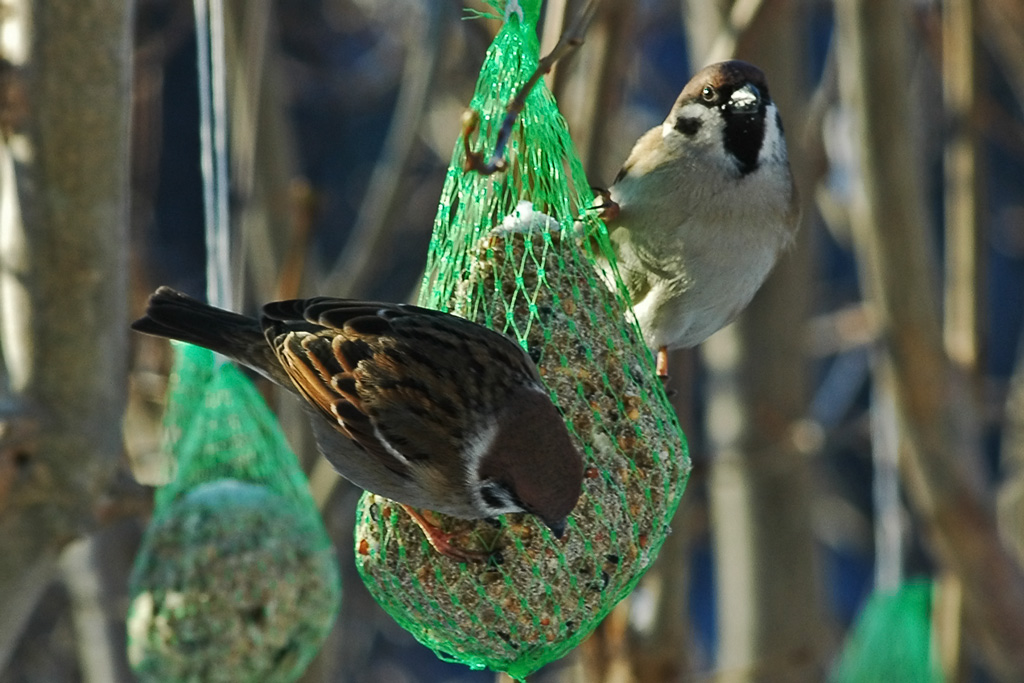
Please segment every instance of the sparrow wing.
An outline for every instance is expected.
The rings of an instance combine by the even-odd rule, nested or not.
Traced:
[[[346,334],[371,343],[379,342],[392,351],[393,363],[417,363],[424,371],[443,374],[459,384],[479,385],[484,378],[501,387],[528,377],[540,383],[536,366],[519,344],[504,335],[465,319],[443,312],[407,304],[395,304],[350,301],[321,297],[308,300],[305,310],[306,320],[323,327],[344,330]]]
[[[502,335],[453,315],[409,305],[319,298],[278,302],[263,307],[264,333],[299,393],[339,430],[395,472],[407,476],[413,463],[443,469],[462,467],[461,460],[450,455],[461,450],[465,439],[505,400],[512,385],[539,380],[534,364],[517,344]]]
[[[345,337],[343,332],[311,323],[304,318],[301,299],[271,303],[264,307],[261,321],[265,335],[297,392],[334,428],[359,446],[386,469],[406,479],[410,477],[407,459],[396,457],[381,440],[358,392],[356,380],[352,373],[360,361],[372,357],[372,351],[363,343]]]

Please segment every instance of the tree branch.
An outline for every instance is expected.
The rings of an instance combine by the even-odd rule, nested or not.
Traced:
[[[33,156],[29,170],[33,194],[6,206],[0,226],[0,331],[11,397],[39,420],[39,432],[29,447],[19,450],[18,465],[0,525],[0,593],[0,652],[9,651],[15,632],[8,620],[15,618],[25,582],[37,580],[40,566],[49,566],[63,544],[95,527],[93,507],[122,453],[120,426],[125,400],[127,344],[127,295],[128,155],[132,29],[130,3],[102,0],[84,4],[68,0],[43,0],[33,4],[32,107],[29,136]],[[8,156],[4,170],[13,181],[13,163]],[[24,208],[24,221],[13,209]]]
[[[937,298],[938,270],[925,218],[918,150],[915,145],[909,83],[907,6],[882,0],[841,0],[837,4],[841,95],[857,116],[857,142],[862,168],[863,191],[856,196],[852,214],[856,251],[869,297],[877,309],[883,346],[894,373],[897,408],[908,447],[900,462],[913,507],[925,526],[939,562],[963,581],[965,615],[992,671],[1002,681],[1020,681],[1024,673],[1024,579],[998,538],[988,495],[979,477],[980,436],[971,396],[944,354]]]
[[[427,110],[426,103],[432,94],[450,2],[429,2],[422,4],[423,18],[412,22],[419,32],[410,43],[405,70],[391,124],[380,155],[361,205],[357,219],[343,251],[323,283],[323,292],[345,297],[364,295],[373,282],[388,251],[393,248],[397,226],[389,219],[399,203],[400,182],[417,137],[421,121]]]

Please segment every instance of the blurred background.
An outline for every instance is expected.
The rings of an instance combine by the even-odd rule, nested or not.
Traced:
[[[678,352],[669,386],[696,466],[656,568],[577,651],[533,676],[531,682],[818,681],[839,675],[853,633],[886,633],[893,620],[923,619],[939,678],[912,680],[1024,681],[1024,41],[1024,5],[1017,0],[604,0],[582,46],[548,76],[593,186],[608,186],[638,135],[661,122],[691,73],[707,63],[738,56],[763,68],[781,112],[804,213],[799,239],[742,318],[694,352]],[[202,297],[205,275],[195,24],[189,0],[3,1],[0,20],[0,337],[5,367],[0,417],[0,683],[133,681],[124,655],[128,573],[152,507],[152,487],[167,480],[159,433],[170,356],[166,342],[127,333],[150,291],[163,283]],[[225,13],[234,276],[242,311],[274,298],[319,294],[403,301],[415,298],[448,161],[486,49],[500,22],[466,18],[466,9],[491,10],[477,0],[226,0]],[[343,571],[343,606],[329,640],[303,682],[476,683],[496,676],[441,662],[392,622],[368,596],[352,566],[352,519],[359,492],[320,464],[295,402],[267,393],[309,476]],[[909,586],[927,586],[924,613],[863,611],[870,598]],[[542,53],[552,46],[580,3],[548,0],[543,10]],[[884,635],[872,647],[899,649]]]

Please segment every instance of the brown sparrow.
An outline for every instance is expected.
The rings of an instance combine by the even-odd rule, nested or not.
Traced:
[[[265,304],[259,320],[212,307],[165,286],[150,297],[146,315],[131,325],[134,330],[204,346],[260,373],[304,398],[321,452],[341,475],[360,487],[404,504],[437,550],[460,559],[480,559],[449,544],[446,535],[426,522],[413,508],[424,508],[464,519],[481,519],[514,512],[533,513],[559,538],[581,492],[584,465],[531,359],[518,344],[501,334],[453,315],[409,305],[344,300],[322,297]]]
[[[762,285],[784,248],[792,242],[799,213],[780,117],[761,70],[742,61],[727,61],[705,67],[686,84],[663,124],[647,132],[637,142],[606,195],[601,214],[607,224],[620,275],[630,295],[639,326],[649,347],[658,352],[658,374],[667,375],[666,349],[695,346],[734,319]]]

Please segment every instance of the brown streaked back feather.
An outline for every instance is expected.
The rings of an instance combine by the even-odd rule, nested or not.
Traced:
[[[512,387],[540,382],[533,362],[515,342],[497,333],[455,316],[409,305],[318,298],[277,302],[264,307],[262,324],[268,342],[274,348],[297,391],[335,425],[337,429],[394,469],[397,465],[407,473],[412,463],[445,470],[447,475],[463,481],[462,461],[450,454],[463,448],[463,439],[504,402]]]

